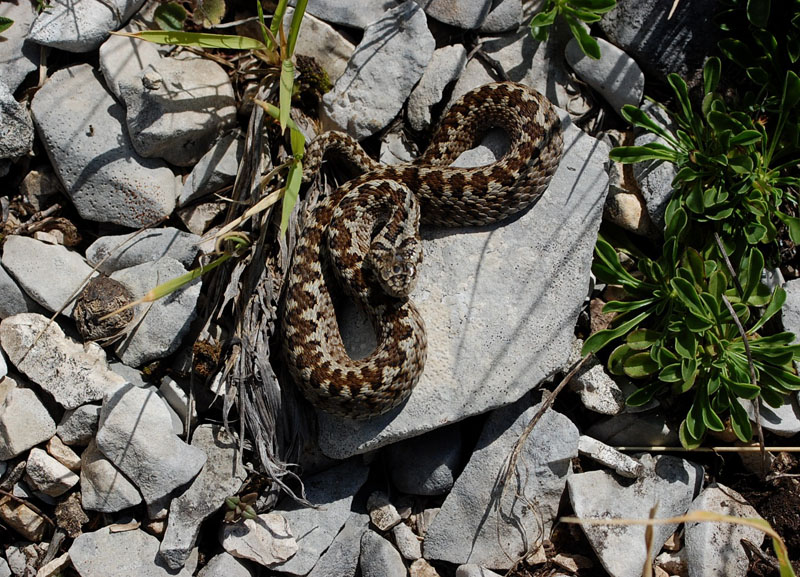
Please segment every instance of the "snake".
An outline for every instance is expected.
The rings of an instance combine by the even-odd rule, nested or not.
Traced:
[[[562,125],[554,107],[546,98],[528,86],[511,82],[492,82],[462,95],[443,115],[426,150],[409,164],[383,165],[369,157],[355,139],[340,131],[323,132],[309,144],[304,159],[304,182],[318,172],[325,158],[333,156],[344,161],[360,174],[320,198],[308,209],[299,232],[285,282],[285,297],[281,320],[285,360],[290,374],[305,397],[319,410],[350,419],[362,420],[384,414],[407,400],[423,372],[427,348],[424,321],[409,296],[415,287],[423,256],[419,224],[448,227],[487,226],[506,220],[533,205],[545,191],[561,159],[563,148]],[[341,290],[365,310],[375,330],[378,346],[364,358],[351,358],[345,349],[335,312],[332,290]],[[500,129],[508,135],[508,152],[491,164],[468,168],[451,166],[461,153],[477,146],[489,130]]]

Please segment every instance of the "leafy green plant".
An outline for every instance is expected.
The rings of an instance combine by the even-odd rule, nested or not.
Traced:
[[[552,26],[559,15],[564,19],[584,54],[594,59],[600,59],[600,50],[599,45],[586,29],[585,25],[601,20],[603,14],[613,9],[616,5],[616,0],[547,0],[541,11],[531,21],[530,28],[533,38],[539,41],[547,40],[550,26]]]
[[[608,357],[609,372],[639,380],[641,387],[627,399],[630,405],[644,405],[656,395],[668,395],[687,408],[679,433],[684,447],[699,447],[707,431],[723,431],[727,421],[738,438],[746,442],[753,435],[749,419],[739,400],[761,399],[775,407],[782,405],[787,394],[800,389],[800,381],[792,362],[800,359],[800,349],[790,332],[771,334],[767,322],[779,312],[787,296],[780,286],[771,292],[760,280],[766,263],[777,259],[778,224],[784,224],[792,241],[800,244],[800,221],[797,217],[797,141],[792,109],[800,102],[800,79],[792,69],[784,72],[778,95],[762,92],[760,106],[753,101],[728,103],[717,91],[722,71],[721,60],[712,56],[704,66],[702,98],[698,106],[693,105],[686,83],[674,73],[667,77],[675,98],[675,111],[667,111],[673,126],[663,126],[637,107],[625,106],[622,115],[633,125],[657,135],[661,139],[641,146],[616,147],[609,156],[618,162],[667,161],[676,166],[672,197],[665,211],[664,243],[657,258],[633,254],[637,271],[623,268],[616,251],[603,237],[598,240],[593,270],[600,281],[623,287],[625,298],[607,303],[603,311],[617,314],[612,327],[591,335],[584,344],[583,354],[598,351],[614,341],[618,343]]]
[[[675,214],[679,207],[689,214],[690,232],[700,237],[694,244],[707,244],[709,235],[714,232],[721,234],[729,247],[741,246],[740,240],[750,245],[773,242],[776,236],[775,222],[778,218],[787,225],[793,241],[800,242],[800,220],[780,210],[784,201],[797,202],[787,189],[800,185],[800,179],[787,173],[796,163],[797,146],[782,139],[790,112],[800,99],[800,78],[791,70],[785,74],[778,116],[771,131],[763,123],[742,111],[731,111],[716,90],[720,75],[721,64],[719,58],[709,58],[704,70],[704,95],[701,112],[695,111],[690,100],[686,83],[674,73],[667,78],[676,97],[677,111],[670,114],[676,128],[672,131],[657,123],[643,111],[630,105],[623,106],[622,114],[631,124],[657,134],[664,140],[637,146],[616,147],[609,155],[612,159],[626,164],[647,160],[664,160],[675,164],[678,169],[673,185],[675,191],[667,212]]]
[[[164,30],[178,31],[183,30],[188,19],[190,19],[197,25],[205,28],[217,26],[221,23],[226,11],[225,0],[193,0],[189,2],[178,2],[172,1],[160,4],[154,12],[154,20],[159,27]]]
[[[305,148],[305,137],[289,118],[293,92],[295,69],[292,59],[300,27],[308,0],[298,0],[295,7],[287,39],[284,34],[282,23],[289,0],[280,0],[275,10],[270,27],[266,26],[260,0],[257,4],[262,40],[243,36],[172,30],[151,30],[119,34],[156,43],[201,48],[210,48],[240,50],[250,50],[261,60],[279,69],[279,106],[275,107],[266,103],[258,103],[278,122],[283,133],[288,127],[292,155],[288,161],[279,168],[287,170],[282,194],[283,198],[281,225],[281,235],[286,232],[290,215],[297,200],[302,179],[302,160]],[[172,17],[177,21],[180,14],[176,12]]]
[[[8,29],[14,24],[14,20],[13,20],[9,18],[0,16],[0,33],[1,33]]]
[[[656,261],[645,258],[639,260],[640,279],[624,269],[611,245],[602,238],[598,239],[598,258],[593,269],[600,281],[624,286],[632,300],[609,302],[603,311],[620,313],[614,328],[597,332],[587,339],[582,354],[598,350],[613,340],[624,335],[626,339],[609,354],[608,365],[610,373],[648,381],[626,400],[632,406],[644,405],[659,393],[668,392],[675,396],[693,392],[694,396],[680,430],[681,442],[686,448],[699,446],[706,432],[725,430],[724,418],[729,415],[731,427],[739,439],[747,442],[752,434],[749,418],[737,399],[763,398],[771,406],[780,407],[786,394],[800,389],[800,378],[794,372],[792,361],[800,358],[800,345],[793,345],[794,335],[787,332],[766,336],[759,334],[765,325],[780,309],[787,295],[779,286],[771,294],[760,281],[764,260],[759,250],[753,247],[742,257],[736,278],[720,262],[724,259],[706,258],[692,248],[685,249],[679,258],[675,236],[666,241],[663,255]]]

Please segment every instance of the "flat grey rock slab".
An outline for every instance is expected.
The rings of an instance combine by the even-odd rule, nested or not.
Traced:
[[[338,0],[317,0],[307,5],[307,13],[311,14],[324,21],[362,29],[385,15],[387,11],[391,10],[400,4],[402,0],[363,0],[358,3],[342,2]],[[296,0],[290,0],[290,5],[296,5]]]
[[[239,163],[244,152],[244,138],[240,132],[236,131],[227,134],[220,138],[212,147],[198,162],[194,167],[184,183],[178,202],[179,207],[216,192],[220,192],[226,187],[233,184],[238,171]]]
[[[32,149],[34,131],[32,121],[26,108],[16,101],[11,90],[2,82],[0,82],[0,159],[14,159],[28,153]]]
[[[689,576],[718,577],[743,577],[748,573],[749,559],[741,543],[743,538],[758,546],[763,541],[764,533],[756,528],[730,523],[700,522],[702,523],[686,523],[684,538]],[[706,487],[693,502],[688,512],[705,511],[735,517],[761,519],[757,511],[737,492],[723,485],[716,483]]]
[[[566,59],[578,76],[598,92],[618,114],[624,104],[639,106],[644,94],[645,77],[635,60],[614,45],[603,39],[597,39],[601,56],[599,60],[593,59],[583,53],[574,37],[568,42],[565,53]]]
[[[581,435],[578,446],[579,452],[584,455],[611,469],[621,476],[631,478],[636,478],[642,474],[643,468],[642,464],[637,460],[627,455],[616,450],[609,446],[586,435]]]
[[[407,573],[402,559],[399,553],[390,542],[372,530],[366,530],[362,536],[361,541],[360,568],[363,577],[406,577]]]
[[[494,569],[509,569],[519,559],[535,548],[535,541],[548,534],[555,520],[564,487],[572,471],[571,460],[578,455],[578,430],[568,418],[550,409],[544,414],[522,446],[515,472],[504,486],[498,482],[508,465],[507,460],[520,436],[542,404],[531,407],[527,396],[515,404],[495,411],[486,423],[469,462],[459,477],[425,536],[424,557],[429,560],[440,560],[458,564],[471,563]]]
[[[456,571],[456,577],[501,577],[499,574],[484,568],[476,564],[465,564],[458,567]]]
[[[60,439],[67,445],[85,446],[89,444],[97,430],[101,405],[86,404],[65,412],[57,428],[57,433]]]
[[[297,505],[293,500],[285,499],[275,510],[287,520],[298,546],[297,554],[284,562],[273,566],[276,570],[297,575],[305,575],[316,565],[321,555],[331,544],[339,531],[351,515],[353,497],[366,480],[369,470],[366,466],[352,462],[348,462],[304,479],[306,498],[312,503],[319,505],[322,509],[314,509]]]
[[[686,460],[670,456],[655,457],[643,453],[639,458],[644,468],[642,476],[632,483],[605,471],[601,470],[572,475],[567,481],[570,500],[577,517],[583,519],[608,519],[612,518],[647,519],[653,506],[657,504],[656,518],[664,518],[682,515],[688,510],[695,496],[699,493],[703,480],[703,468]],[[582,529],[606,571],[613,577],[640,577],[647,554],[645,542],[645,525],[583,525]],[[677,524],[653,526],[653,549],[659,551],[667,538],[677,529]]]
[[[132,143],[137,152],[147,158],[157,157],[177,166],[192,166],[208,151],[219,133],[232,126],[236,120],[236,103],[232,85],[225,69],[214,61],[196,57],[181,59],[168,57],[151,64],[132,80],[120,83],[119,90],[127,109],[126,120]]]
[[[492,0],[415,0],[420,6],[424,8],[427,15],[443,23],[463,29],[474,29],[480,27],[486,18],[493,4]]]
[[[618,2],[616,8],[605,14],[598,25],[610,41],[625,51],[642,65],[646,73],[665,79],[668,73],[675,73],[689,81],[702,66],[706,56],[716,45],[718,38],[717,27],[713,20],[718,5],[716,0],[702,0],[691,2],[679,3],[672,17],[667,18],[673,3],[656,0],[641,0],[637,2]]]
[[[617,383],[608,374],[605,370],[604,365],[595,358],[591,358],[581,368],[569,382],[570,389],[578,394],[583,405],[589,410],[606,415],[615,415],[621,413],[625,408],[625,394]],[[580,359],[580,350],[583,344],[582,340],[576,338],[570,361],[574,362]]]
[[[380,417],[362,422],[343,419],[320,413],[319,443],[324,453],[333,458],[342,458],[402,440],[513,402],[545,378],[562,368],[569,358],[574,324],[587,292],[593,251],[607,187],[607,147],[573,126],[563,118],[565,154],[548,189],[535,206],[511,222],[484,228],[423,230],[424,259],[417,287],[411,296],[426,323],[428,346],[426,367],[415,390],[405,405]],[[343,321],[344,343],[364,338],[365,330],[346,325],[351,319]]]
[[[10,385],[5,393],[4,398],[0,398],[0,461],[8,460],[49,439],[55,434],[56,426],[54,421],[44,405],[33,390],[16,386],[12,379],[6,377],[3,381],[6,385]]]
[[[206,453],[199,448],[186,444],[172,432],[170,415],[165,404],[156,393],[128,385],[104,399],[96,441],[101,452],[135,484],[148,504],[153,503],[172,492],[176,488],[186,484],[196,476],[206,462]]]
[[[187,269],[191,266],[199,250],[198,245],[201,240],[199,236],[171,227],[166,227],[123,235],[109,235],[100,237],[86,249],[86,259],[90,265],[97,266],[99,271],[108,274],[123,269],[146,263],[151,263],[163,257],[169,257],[178,261]]]
[[[68,551],[73,565],[81,577],[108,577],[112,575],[128,575],[140,577],[191,577],[191,571],[183,570],[178,573],[168,571],[159,561],[157,557],[159,543],[157,538],[139,529],[117,532],[111,532],[108,526],[93,532],[84,533],[76,538]]]
[[[29,237],[13,235],[7,237],[3,249],[2,264],[30,297],[47,310],[53,312],[63,309],[63,314],[70,316],[74,304],[70,299],[94,273],[91,268],[78,253],[72,251],[61,245],[53,245]]]
[[[142,502],[142,497],[135,485],[109,460],[98,449],[94,441],[91,441],[81,455],[80,487],[81,491],[81,504],[84,509],[109,513],[118,511],[135,506]]]
[[[250,570],[246,567],[236,558],[226,552],[222,552],[212,558],[200,571],[197,577],[252,577]]]
[[[161,556],[169,567],[176,569],[183,567],[190,555],[199,534],[201,523],[221,507],[226,497],[237,494],[247,475],[242,463],[238,456],[238,442],[219,425],[203,424],[193,432],[191,444],[205,452],[208,458],[203,468],[187,490],[171,502],[167,528],[160,547]]]
[[[307,577],[326,577],[333,575],[350,577],[355,575],[360,553],[362,535],[368,530],[369,516],[359,513],[353,513],[345,523],[342,529],[336,536],[328,548],[322,555]]]
[[[135,228],[155,222],[170,214],[174,208],[181,182],[162,160],[146,159],[137,154],[130,142],[123,108],[106,89],[98,73],[88,65],[82,64],[57,71],[37,93],[32,102],[33,119],[41,140],[68,195],[83,218]]]
[[[36,19],[30,31],[30,39],[40,44],[67,51],[80,53],[95,50],[109,35],[110,31],[117,29],[135,13],[144,4],[144,0],[109,0],[105,3],[92,0],[51,0],[47,10],[43,10]]]
[[[110,392],[116,391],[125,384],[125,380],[108,369],[104,350],[94,342],[81,344],[66,336],[56,322],[52,323],[44,316],[33,313],[23,313],[3,320],[0,324],[0,343],[13,364],[32,381],[53,396],[56,402],[66,409],[73,409],[88,402],[100,399]]]
[[[407,113],[410,126],[415,130],[420,131],[428,128],[431,124],[431,109],[441,101],[444,91],[448,84],[456,80],[466,65],[467,59],[466,49],[460,43],[435,50],[419,82],[408,98]]]
[[[157,63],[161,58],[159,51],[153,43],[129,37],[117,35],[112,35],[99,47],[99,66],[108,89],[115,95],[117,99],[121,99],[120,84],[134,81],[149,65]],[[128,32],[135,32],[139,28],[129,25],[124,30]]]
[[[326,129],[342,130],[359,140],[373,134],[389,124],[402,108],[412,90],[422,76],[435,48],[435,41],[428,27],[424,12],[413,0],[408,1],[391,10],[367,27],[343,74],[336,82],[332,90],[323,96],[320,112],[323,125]]]
[[[665,223],[664,217],[667,206],[673,194],[672,182],[677,173],[677,168],[671,163],[663,161],[646,161],[633,164],[633,175],[639,187],[648,214],[653,224],[659,231],[663,230]],[[647,102],[641,107],[656,123],[670,131],[674,130],[674,126],[665,111],[658,104]],[[642,131],[634,138],[634,145],[639,146],[654,142],[662,144],[667,144],[661,137],[650,132]]]
[[[27,75],[38,67],[40,59],[40,46],[28,40],[29,30],[36,17],[35,3],[26,1],[17,2],[0,2],[0,16],[13,20],[14,24],[2,33],[4,41],[0,43],[0,68],[3,72],[0,81],[12,94],[23,81]]]
[[[199,278],[172,293],[152,303],[143,303],[134,307],[134,320],[128,334],[115,348],[115,352],[127,366],[140,366],[153,360],[170,355],[178,349],[192,322],[196,316],[196,306],[201,287]],[[154,262],[146,263],[114,272],[110,276],[127,287],[135,298],[140,298],[152,289],[187,272],[181,263],[169,257],[163,257]]]
[[[459,425],[434,430],[421,436],[403,441],[390,446],[386,454],[388,460],[390,474],[395,487],[404,493],[419,495],[440,495],[446,493],[453,486],[457,472],[461,464],[462,437]]]

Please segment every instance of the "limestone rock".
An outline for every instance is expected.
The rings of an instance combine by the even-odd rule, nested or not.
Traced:
[[[105,352],[100,346],[92,342],[81,345],[65,335],[57,323],[51,323],[46,317],[33,313],[23,313],[3,320],[0,324],[0,341],[10,360],[19,370],[53,396],[60,405],[67,409],[73,409],[85,403],[102,398],[105,394],[118,390],[126,381],[107,368]]]
[[[103,222],[110,222],[136,229],[161,219],[172,212],[180,185],[179,180],[163,161],[142,158],[132,147],[125,122],[125,112],[104,86],[98,74],[86,63],[58,70],[36,94],[31,105],[35,125],[40,138],[68,195],[83,218]],[[91,0],[83,0],[88,4],[103,5]]]
[[[45,441],[55,434],[55,423],[46,408],[39,399],[33,390],[19,387],[14,384],[6,394],[0,405],[0,461],[8,460]],[[10,377],[5,377],[4,382],[10,381]]]
[[[170,415],[164,403],[155,393],[128,384],[113,394],[107,395],[103,403],[96,443],[101,452],[135,484],[148,504],[155,502],[194,478],[206,462],[206,454],[201,449],[184,443],[172,432]]]

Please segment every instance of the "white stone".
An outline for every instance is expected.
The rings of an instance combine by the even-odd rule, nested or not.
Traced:
[[[239,167],[239,163],[244,152],[244,140],[239,132],[230,132],[219,139],[205,155],[198,161],[185,181],[178,202],[180,207],[216,192],[221,193],[223,189],[233,184]]]
[[[192,571],[188,568],[177,573],[168,571],[158,559],[158,539],[140,529],[114,532],[107,526],[93,532],[84,533],[75,539],[68,551],[74,567],[81,577],[108,577],[114,575],[144,577],[191,577]]]
[[[135,229],[159,220],[172,213],[181,182],[163,161],[143,158],[136,153],[131,144],[124,121],[124,109],[105,88],[99,76],[88,64],[80,64],[56,71],[33,98],[31,109],[38,134],[68,195],[83,218],[103,222],[110,222]],[[88,3],[103,5],[93,0],[83,0]]]
[[[335,82],[343,73],[355,49],[354,45],[330,25],[310,14],[309,5],[303,17],[294,53],[313,57],[317,62],[327,73],[331,82]],[[295,10],[288,8],[284,18],[284,27],[288,36],[289,27]],[[324,4],[324,0],[315,0],[314,5]],[[345,2],[342,7],[348,6]],[[352,26],[351,22],[346,25]],[[361,3],[366,4],[368,0]],[[393,4],[393,0],[388,1]]]
[[[369,512],[372,523],[381,531],[388,531],[401,522],[402,520],[396,508],[391,502],[386,494],[380,491],[376,491],[369,495],[366,506]]]
[[[36,490],[53,497],[57,497],[63,494],[79,482],[79,476],[70,470],[43,450],[38,448],[32,448],[29,454],[26,465],[26,479]]]
[[[365,138],[386,126],[398,113],[427,66],[435,47],[433,36],[428,29],[424,12],[412,0],[408,0],[367,27],[361,42],[352,56],[345,71],[335,84],[333,89],[323,96],[321,118],[326,129],[344,130],[357,139]]]
[[[161,556],[169,567],[176,569],[183,567],[195,545],[200,529],[201,523],[221,507],[226,497],[238,493],[246,477],[246,472],[239,456],[238,442],[219,425],[203,424],[195,430],[192,437],[192,445],[204,451],[208,458],[201,472],[194,480],[189,488],[171,502],[168,523],[160,548]]]
[[[211,559],[200,571],[197,577],[252,577],[251,572],[237,559],[228,553],[223,551]]]
[[[523,22],[525,18],[522,1],[520,0],[500,0],[492,3],[492,8],[481,25],[480,31],[484,33],[497,33],[516,30]]]
[[[444,91],[448,84],[455,81],[463,70],[466,64],[466,50],[460,43],[435,50],[419,82],[409,97],[407,111],[410,126],[415,130],[419,131],[428,128],[431,124],[431,109],[441,101]]]
[[[418,4],[424,8],[426,13],[433,18],[449,25],[464,29],[474,29],[479,27],[484,21],[492,6],[492,0],[416,0]]]
[[[317,0],[308,3],[307,12],[325,21],[356,28],[363,29],[386,14],[386,12],[396,7],[401,2],[397,0],[362,0],[358,3],[342,2],[338,0]],[[290,5],[295,5],[297,0],[290,0]]]
[[[48,442],[46,447],[49,454],[55,459],[70,470],[73,471],[80,471],[80,458],[75,452],[62,442],[60,438],[55,434]]]
[[[25,312],[38,312],[42,310],[40,306],[28,296],[15,280],[11,277],[4,267],[0,263],[0,319],[6,318],[13,315]]]
[[[11,361],[19,370],[50,394],[64,408],[73,409],[85,403],[102,398],[105,394],[118,390],[126,381],[107,368],[105,352],[100,346],[92,342],[81,344],[66,336],[57,323],[49,321],[46,317],[33,313],[23,313],[3,320],[0,324],[0,343]]]
[[[6,87],[4,83],[0,81],[0,159],[15,159],[30,152],[33,144],[34,133],[32,121],[26,107],[16,101],[11,90]]]
[[[263,566],[270,567],[288,560],[298,552],[298,546],[288,523],[284,517],[277,513],[259,514],[256,519],[246,519],[239,523],[231,525],[227,525],[223,528],[222,545],[227,552],[236,557],[251,560]]]
[[[171,426],[171,418],[165,404],[155,393],[128,384],[113,394],[107,395],[103,402],[96,442],[101,452],[135,484],[148,504],[154,503],[194,478],[206,462],[206,454],[200,449],[186,444],[173,433]]]
[[[791,394],[784,397],[784,404],[780,407],[776,408],[772,407],[761,400],[759,406],[759,418],[762,428],[773,433],[778,436],[787,438],[791,437],[800,432],[800,402],[797,394]],[[756,422],[756,414],[753,402],[745,399],[740,398],[736,400],[745,408],[751,421]]]
[[[97,426],[101,409],[100,405],[95,405],[87,404],[65,412],[58,426],[57,431],[58,437],[67,445],[85,446],[89,444],[97,430]]]
[[[369,520],[368,515],[353,513],[328,548],[322,555],[307,577],[328,577],[332,575],[354,575],[358,564],[361,538],[368,526]]]
[[[644,453],[640,458],[645,473],[632,483],[627,479],[623,481],[608,472],[601,470],[572,475],[567,482],[570,500],[577,517],[584,519],[647,519],[653,507],[658,504],[655,518],[679,516],[685,513],[702,485],[703,471],[700,466],[672,456],[653,457]],[[582,529],[604,568],[615,577],[640,577],[647,554],[645,538],[645,525],[581,525]],[[657,551],[677,528],[677,524],[652,526],[653,548]]]
[[[307,574],[317,563],[321,555],[331,544],[342,527],[351,516],[353,498],[367,478],[369,471],[366,466],[348,462],[308,477],[304,479],[306,498],[312,503],[320,505],[324,510],[316,509],[300,506],[289,498],[284,498],[274,510],[286,519],[295,537],[298,548],[297,554],[283,563],[274,564],[274,568],[279,571],[299,575]]]
[[[109,513],[118,511],[132,507],[141,503],[142,497],[138,490],[122,472],[97,449],[96,445],[93,440],[81,455],[81,499],[82,507],[87,510]]]
[[[578,430],[565,416],[551,410],[545,412],[521,447],[516,467],[507,483],[498,483],[508,466],[508,459],[521,435],[542,404],[531,407],[527,395],[515,404],[495,411],[486,423],[469,462],[462,472],[425,535],[424,557],[429,560],[440,560],[458,564],[471,563],[498,569],[508,569],[535,544],[531,540],[549,533],[556,519],[560,500],[572,470],[571,461],[578,453]],[[530,507],[531,502],[536,504],[534,513]]]
[[[409,526],[404,523],[401,523],[393,527],[392,532],[398,550],[405,559],[412,561],[419,559],[422,555],[421,544],[420,540],[414,533]]]
[[[134,14],[144,4],[144,0],[109,0],[105,2],[97,2],[93,0],[50,0],[46,10],[42,11],[36,19],[30,31],[30,39],[40,44],[71,52],[87,52],[95,49],[109,36],[109,32],[118,28]]]
[[[200,279],[195,279],[174,292],[151,303],[143,303],[134,307],[134,317],[141,320],[132,328],[127,336],[115,347],[115,351],[124,364],[131,366],[140,366],[156,359],[170,355],[178,349],[192,322],[196,316],[196,304],[200,293],[201,285]],[[181,263],[169,257],[164,257],[152,263],[147,263],[114,272],[109,276],[127,287],[135,298],[140,298],[152,289],[187,272]]]
[[[45,441],[55,434],[55,423],[46,409],[33,390],[19,387],[15,385],[6,392],[4,400],[0,404],[0,461],[8,460]],[[6,377],[3,382],[11,381],[10,377]]]
[[[132,143],[138,153],[147,158],[161,158],[176,166],[192,166],[210,149],[218,134],[233,125],[236,120],[236,104],[233,89],[226,71],[214,61],[202,58],[163,58],[146,68],[132,80],[120,82],[119,91],[127,109],[126,120]]]
[[[155,44],[139,39],[117,35],[112,35],[99,47],[99,66],[107,86],[117,99],[121,98],[119,86],[123,83],[131,81],[150,65],[159,61],[161,57]],[[138,26],[125,26],[125,32],[134,32],[138,30]]]
[[[547,191],[532,208],[511,222],[478,229],[423,229],[424,260],[416,290],[411,295],[426,324],[428,346],[426,366],[417,386],[404,407],[367,421],[353,421],[320,414],[320,447],[330,457],[343,458],[420,434],[515,401],[543,379],[564,367],[569,357],[575,321],[583,305],[606,188],[607,147],[568,123],[564,114],[564,156]],[[352,326],[352,319],[342,315],[341,322],[345,343],[363,340],[364,330]]]
[[[361,542],[360,566],[363,577],[407,577],[406,568],[398,551],[385,539],[371,530],[367,530],[362,536]]]
[[[70,300],[83,285],[87,281],[95,274],[80,255],[60,245],[52,245],[29,237],[10,235],[5,242],[2,259],[3,265],[32,298],[50,312],[62,310],[64,315],[70,316],[74,305]]]
[[[699,523],[687,523],[685,529],[685,551],[689,576],[718,577],[743,577],[748,573],[749,558],[741,544],[743,538],[758,546],[764,538],[764,532],[756,528],[734,523],[701,522]],[[761,519],[757,511],[737,492],[719,483],[707,486],[691,505],[689,512],[706,511],[733,517]]]
[[[14,21],[13,25],[2,33],[4,42],[0,42],[0,68],[3,72],[1,81],[13,94],[29,73],[37,69],[40,59],[40,47],[28,39],[30,28],[36,17],[35,4],[30,2],[0,2],[0,17],[8,18]]]
[[[639,106],[643,97],[645,80],[644,74],[634,60],[617,47],[603,39],[597,39],[601,55],[600,59],[596,60],[584,54],[577,41],[573,38],[567,44],[565,55],[567,61],[579,77],[598,92],[618,114],[625,104]]]
[[[119,270],[147,263],[153,263],[163,257],[169,257],[178,261],[187,269],[191,266],[198,252],[199,236],[182,231],[172,227],[166,227],[122,235],[113,235],[101,236],[86,249],[86,261],[102,272],[109,274]]]
[[[643,468],[642,464],[637,460],[622,453],[603,443],[585,435],[581,435],[579,439],[578,449],[580,453],[610,468],[623,477],[636,478],[642,474]]]

